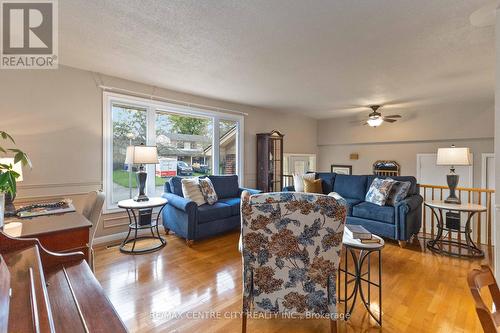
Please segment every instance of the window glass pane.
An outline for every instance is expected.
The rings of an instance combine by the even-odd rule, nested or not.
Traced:
[[[147,113],[145,109],[119,104],[112,104],[112,159],[113,181],[112,194],[111,192],[112,203],[116,203],[121,200],[128,199],[136,195],[137,190],[136,183],[135,167],[129,172],[128,166],[124,163],[125,159],[127,146],[132,145],[137,145],[146,143],[146,123]]]
[[[164,183],[173,176],[189,177],[212,174],[212,153],[213,119],[206,117],[200,117],[174,114],[162,111],[157,111],[155,123],[156,131],[156,140],[159,158],[160,163],[156,166],[156,175],[157,177],[155,194],[159,196],[163,193]]]
[[[237,121],[231,120],[220,120],[219,123],[220,149],[219,147],[219,174],[237,174]]]

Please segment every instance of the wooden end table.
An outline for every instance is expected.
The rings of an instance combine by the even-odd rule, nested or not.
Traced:
[[[153,197],[146,201],[135,201],[132,199],[123,200],[118,202],[118,207],[126,210],[129,218],[129,228],[127,236],[122,242],[120,246],[120,251],[124,253],[133,254],[140,254],[149,253],[158,250],[167,244],[166,240],[159,234],[158,224],[161,213],[168,201],[164,198],[158,197]],[[138,215],[140,210],[157,208],[160,207],[160,209],[155,220],[152,217],[153,214],[151,210],[151,223],[143,225],[139,224]],[[150,239],[157,240],[159,244],[143,249],[137,250],[135,249],[137,240]],[[138,231],[143,229],[149,229],[151,232],[151,236],[147,235],[138,236]],[[126,245],[132,242],[132,249],[127,249]],[[132,231],[134,231],[134,238],[129,238]]]
[[[424,205],[430,208],[437,221],[437,233],[435,238],[427,242],[427,248],[434,252],[451,256],[474,258],[480,258],[484,257],[484,251],[477,247],[473,241],[471,235],[472,231],[471,226],[472,219],[475,214],[487,211],[487,207],[480,205],[471,203],[453,204],[438,200],[431,201],[426,201]],[[457,212],[460,218],[461,213],[467,213],[467,219],[464,227],[460,225],[456,228],[451,228],[446,225],[446,222],[443,216],[443,212]],[[465,242],[464,244],[461,239],[455,240],[450,237],[447,239],[444,238],[448,235],[452,235],[453,231],[459,234],[464,234]],[[452,246],[458,248],[458,252],[451,250]],[[466,253],[461,253],[463,249]],[[448,245],[448,249],[444,248]],[[445,231],[448,234],[444,235]]]

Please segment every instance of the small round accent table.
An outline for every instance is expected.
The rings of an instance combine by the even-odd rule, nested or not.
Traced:
[[[126,237],[122,242],[120,246],[120,251],[124,253],[137,254],[149,253],[158,250],[166,245],[166,240],[160,236],[158,226],[160,215],[163,209],[167,203],[167,199],[159,197],[153,197],[146,201],[134,201],[133,199],[123,200],[118,202],[118,207],[126,210],[130,221],[128,233]],[[145,239],[152,239],[157,240],[159,244],[144,249],[136,250],[136,241]],[[151,222],[143,225],[139,223],[138,218],[141,210],[146,210],[151,209]],[[142,229],[149,229],[151,232],[151,236],[148,235],[138,236],[138,230]],[[160,206],[160,209],[155,220],[152,219],[153,214],[152,209]],[[125,247],[128,243],[132,243],[131,249]],[[132,231],[134,231],[134,238],[129,238]]]
[[[451,256],[474,258],[480,258],[484,257],[484,252],[476,246],[471,237],[472,230],[471,225],[472,219],[475,214],[487,211],[487,207],[480,205],[471,203],[453,204],[438,200],[426,201],[424,205],[430,208],[437,221],[437,233],[435,238],[427,242],[427,248],[434,252]],[[443,217],[443,212],[458,213],[458,226],[450,227]],[[461,226],[460,219],[461,213],[467,213],[467,219],[464,227]],[[459,235],[463,234],[465,239],[465,243],[462,242],[460,237],[456,240],[451,237],[453,231]],[[458,248],[458,253],[452,250],[452,247]],[[449,249],[444,249],[446,245]],[[444,238],[449,235],[448,239]],[[444,235],[445,231],[448,234]]]
[[[343,258],[343,267],[340,267],[340,272],[344,273],[344,298],[341,297],[341,288],[339,288],[339,302],[344,302],[344,313],[346,319],[350,317],[355,306],[358,295],[369,314],[381,327],[382,323],[382,274],[381,251],[385,244],[382,238],[372,234],[372,237],[378,239],[380,243],[363,243],[357,239],[353,239],[344,232],[343,239],[343,245],[346,249],[345,254],[345,258]],[[378,253],[378,279],[375,283],[372,279],[370,258],[373,253]],[[378,289],[378,316],[373,310],[371,304],[371,291],[372,287]],[[354,272],[348,272],[348,253],[350,253],[354,264]],[[354,288],[348,296],[348,284],[354,283]],[[362,282],[366,283],[367,289],[366,294],[363,290]],[[362,271],[363,265],[367,260],[367,268],[365,272]],[[338,285],[340,285],[340,274],[338,274]],[[348,301],[352,300],[351,304],[348,308]]]

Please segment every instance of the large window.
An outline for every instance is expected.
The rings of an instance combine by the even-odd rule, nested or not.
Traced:
[[[242,179],[242,148],[243,116],[228,114],[197,108],[187,107],[104,92],[104,129],[105,133],[104,148],[104,185],[107,196],[107,210],[114,209],[118,201],[136,196],[136,166],[125,164],[126,146],[144,144],[158,146],[159,164],[146,166],[148,177],[146,191],[149,196],[161,196],[164,190],[164,183],[174,176],[187,177],[215,174],[238,174],[241,183]]]
[[[156,167],[156,174],[165,179],[175,175],[185,177],[198,176],[212,174],[212,158],[207,152],[207,148],[211,147],[213,139],[213,127],[214,119],[210,117],[196,116],[170,113],[159,109],[156,113],[155,125],[156,135],[156,142],[160,162]],[[160,196],[163,192],[163,186],[156,186],[155,191],[155,195]]]

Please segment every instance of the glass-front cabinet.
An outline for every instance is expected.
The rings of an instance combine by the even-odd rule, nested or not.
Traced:
[[[275,130],[269,133],[261,133],[257,134],[257,188],[265,192],[278,192],[282,190],[283,184],[283,135],[279,131]]]

